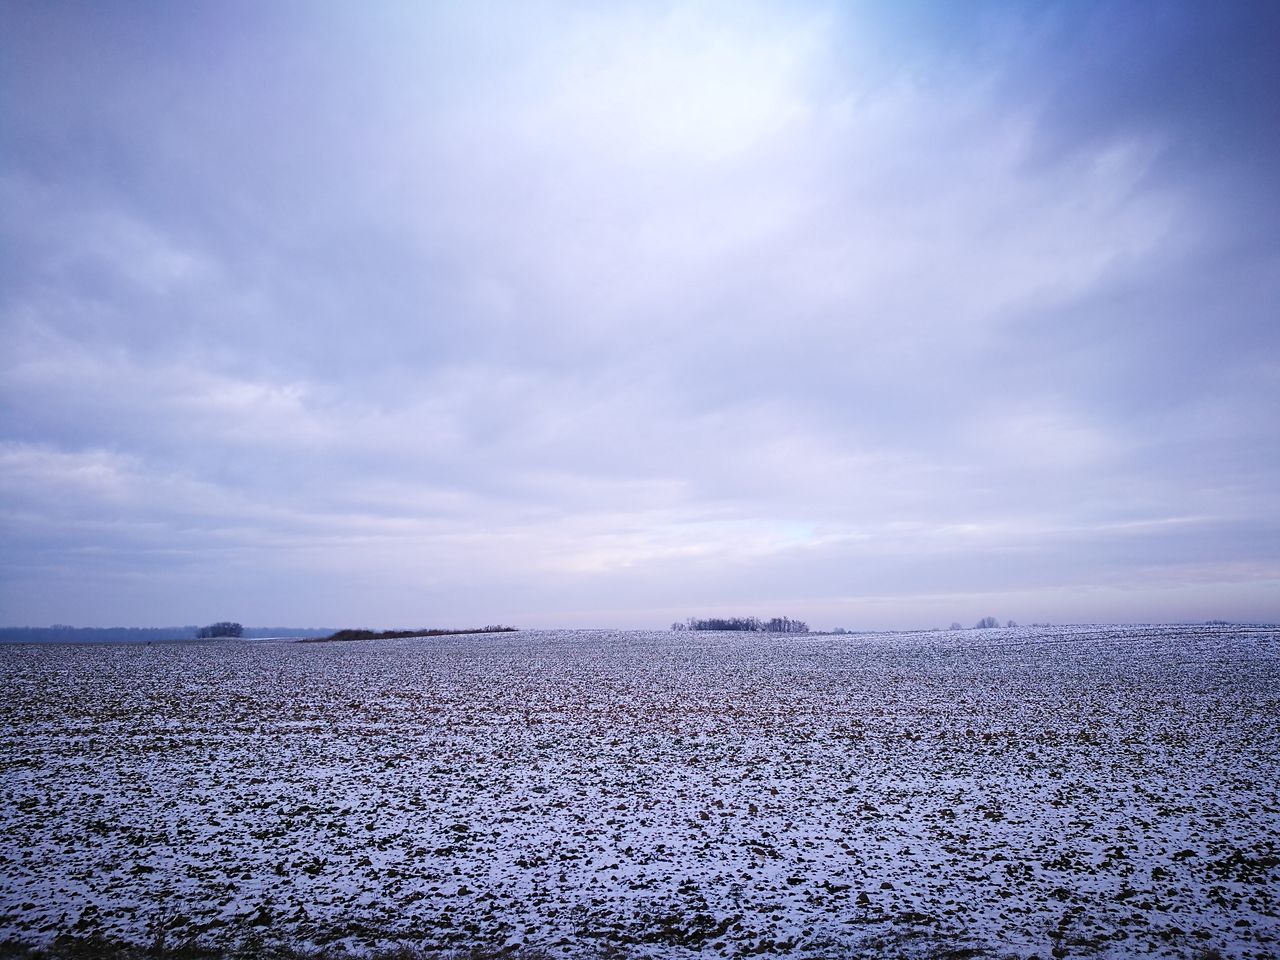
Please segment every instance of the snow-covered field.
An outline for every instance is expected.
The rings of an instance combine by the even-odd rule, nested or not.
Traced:
[[[1015,956],[1062,954],[1274,957],[1280,949],[1280,632],[1236,627],[1074,628],[806,637],[640,632],[538,632],[339,644],[228,642],[142,646],[13,646],[0,649],[0,939],[45,940],[62,931],[95,932],[148,942],[165,926],[169,941],[235,939],[250,931],[303,943],[529,944],[576,956],[613,944],[636,956],[843,955],[858,944],[978,946]]]

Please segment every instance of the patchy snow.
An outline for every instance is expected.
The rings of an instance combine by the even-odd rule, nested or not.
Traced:
[[[826,955],[870,943],[936,939],[1015,955],[1192,956],[1210,947],[1233,957],[1276,956],[1280,931],[1280,633],[1265,628],[1181,627],[1025,629],[804,637],[658,632],[538,632],[339,644],[240,642],[138,646],[11,646],[0,649],[0,936],[40,940],[68,930],[149,939],[163,926],[174,938],[231,939],[249,930],[297,943],[528,943],[572,955],[612,943],[644,956]]]

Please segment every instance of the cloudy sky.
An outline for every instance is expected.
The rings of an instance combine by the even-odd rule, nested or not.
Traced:
[[[930,627],[992,615],[1024,621],[1280,619],[1280,5],[1271,2],[951,3],[698,2],[54,3],[3,1],[0,76],[0,624],[152,625],[208,622],[383,627],[511,622],[524,626],[660,626],[692,614],[792,615],[819,627]]]

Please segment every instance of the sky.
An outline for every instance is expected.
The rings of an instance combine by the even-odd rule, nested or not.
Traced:
[[[1280,620],[1280,4],[1268,2],[617,2],[23,2],[0,0],[0,625],[158,625],[214,622],[335,626],[661,627],[690,615],[792,616],[819,628],[925,628],[993,616],[1027,622]]]

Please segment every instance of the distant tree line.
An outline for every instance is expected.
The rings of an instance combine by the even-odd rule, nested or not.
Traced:
[[[0,642],[21,643],[130,643],[195,639],[195,626],[181,627],[142,628],[130,627],[89,628],[58,624],[48,627],[0,627]]]
[[[135,643],[201,640],[201,632],[211,628],[192,625],[150,628],[130,627],[79,627],[60,624],[47,627],[0,627],[0,643]],[[240,628],[240,633],[235,635],[245,638],[318,636],[331,634],[331,629],[276,627]]]
[[[975,629],[988,629],[1000,627],[999,619],[989,616],[980,619],[975,625]],[[964,628],[961,623],[957,621],[950,625],[950,630],[960,630]],[[1006,622],[1005,626],[1009,628],[1013,628],[1019,625],[1011,619]],[[1039,626],[1037,623],[1032,626]]]
[[[809,633],[809,627],[804,621],[796,620],[786,617],[775,617],[767,621],[754,617],[709,618],[705,619],[690,617],[685,621],[675,621],[670,628],[675,631],[689,630],[696,631],[736,631],[774,633]]]

